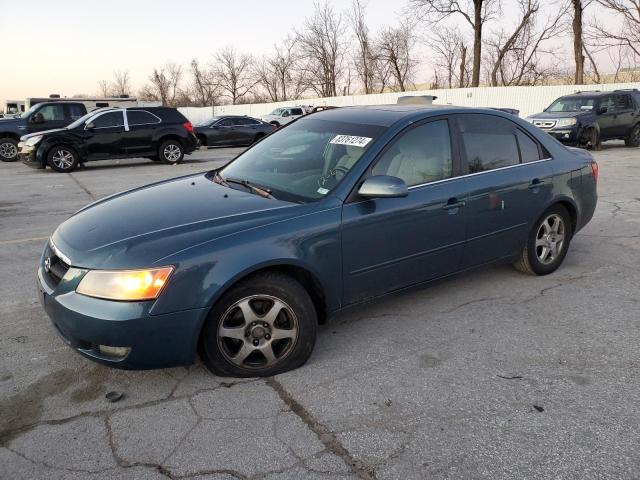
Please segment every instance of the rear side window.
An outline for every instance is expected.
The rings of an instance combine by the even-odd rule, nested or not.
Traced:
[[[458,116],[463,146],[465,151],[468,165],[469,173],[476,173],[515,165],[520,163],[520,157],[513,124],[502,118],[490,115],[472,114]]]
[[[94,124],[94,128],[105,128],[123,126],[124,124],[123,119],[123,115],[121,111],[115,112],[109,112],[101,115],[90,122]]]
[[[64,106],[61,104],[55,104],[53,105],[47,105],[43,107],[37,112],[43,115],[44,121],[62,121],[65,119],[64,112]]]
[[[540,155],[537,143],[531,139],[528,135],[516,128],[516,135],[520,151],[521,161],[523,163],[531,162],[535,161],[540,160]]]
[[[82,105],[74,104],[70,104],[66,107],[68,108],[69,115],[71,119],[75,120],[85,115],[85,110]]]
[[[290,112],[292,116],[293,115],[302,115],[303,113],[302,109],[298,108],[292,108]]]
[[[154,115],[146,111],[138,110],[131,111],[127,111],[127,117],[129,126],[138,125],[155,124],[160,123],[160,119]]]
[[[253,119],[249,118],[241,118],[237,120],[237,123],[241,125],[257,125],[260,123],[259,122]]]
[[[632,110],[633,108],[632,104],[631,97],[630,95],[619,95],[615,98],[615,102],[616,110],[619,111],[623,111]]]
[[[402,178],[408,186],[413,186],[449,178],[452,174],[452,158],[450,137],[447,120],[438,120],[415,127],[400,136],[384,154],[372,170],[372,175],[388,175]]]

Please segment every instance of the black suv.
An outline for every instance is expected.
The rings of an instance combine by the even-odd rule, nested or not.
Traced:
[[[532,123],[557,139],[564,143],[581,147],[597,147],[601,141],[616,139],[623,139],[626,145],[636,147],[640,145],[640,90],[627,90],[580,92],[558,98],[544,111],[526,118]]]
[[[185,155],[193,152],[197,147],[197,140],[194,134],[192,125],[177,109],[165,107],[134,107],[130,108],[107,108],[96,110],[80,118],[65,128],[22,136],[19,146],[21,159],[24,163],[35,168],[44,168],[48,165],[57,172],[70,172],[80,164],[88,161],[121,158],[142,157],[173,164],[180,163]]]
[[[80,102],[65,102],[58,101],[38,103],[32,106],[28,111],[17,117],[0,119],[0,160],[7,162],[18,160],[18,143],[21,136],[32,133],[65,127],[82,116],[87,114],[87,110],[84,104]]]

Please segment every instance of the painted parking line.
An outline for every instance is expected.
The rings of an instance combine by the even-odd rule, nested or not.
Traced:
[[[0,246],[3,245],[10,245],[24,243],[25,243],[48,240],[50,236],[46,236],[42,237],[30,237],[21,239],[5,240],[0,240]]]

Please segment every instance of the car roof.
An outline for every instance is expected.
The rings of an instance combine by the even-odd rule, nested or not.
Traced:
[[[320,111],[310,114],[312,118],[333,121],[340,121],[367,124],[388,127],[403,119],[409,120],[415,117],[422,117],[456,113],[462,110],[476,111],[484,113],[492,113],[500,115],[502,113],[495,110],[485,109],[469,109],[466,107],[462,107],[447,105],[377,105],[373,106],[360,106],[344,107]]]
[[[612,90],[610,91],[582,91],[576,92],[559,97],[559,98],[576,97],[600,97],[615,94],[636,94],[640,93],[636,90]]]

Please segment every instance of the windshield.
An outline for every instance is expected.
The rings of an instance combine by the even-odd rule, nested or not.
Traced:
[[[200,127],[209,126],[220,119],[221,117],[216,116],[200,122],[195,125]]]
[[[287,201],[298,201],[306,202],[318,200],[334,189],[365,152],[385,131],[386,127],[363,124],[337,122],[306,118],[293,123],[289,126],[272,134],[241,155],[229,165],[219,172],[222,177],[227,179],[246,180],[256,186],[269,190],[275,198]]]
[[[269,115],[279,116],[282,112],[285,109],[281,108],[276,108],[276,109],[272,111]]]
[[[575,112],[592,110],[596,102],[596,99],[592,97],[564,97],[556,100],[551,105],[546,111],[549,112]]]
[[[21,118],[28,118],[35,110],[38,106],[40,104],[34,104],[25,112],[21,115]]]

